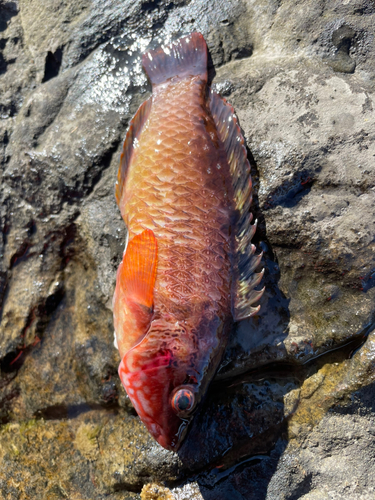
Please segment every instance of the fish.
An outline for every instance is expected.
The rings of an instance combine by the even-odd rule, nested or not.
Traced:
[[[234,323],[258,313],[260,305],[255,306],[265,291],[256,289],[263,277],[264,269],[259,272],[262,256],[251,242],[256,228],[250,208],[252,201],[252,182],[245,144],[233,107],[207,85],[207,46],[202,34],[195,32],[174,42],[143,53],[142,64],[152,86],[152,95],[141,105],[129,126],[122,151],[115,189],[116,200],[128,232],[122,261],[118,267],[113,304],[115,340],[121,359],[118,371],[122,383],[138,415],[156,441],[167,450],[178,451],[183,442],[191,421],[201,405],[219,365]]]

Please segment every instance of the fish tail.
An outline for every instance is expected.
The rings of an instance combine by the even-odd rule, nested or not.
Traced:
[[[162,46],[158,49],[150,51],[144,54],[142,60],[143,67],[149,78],[153,86],[163,83],[174,77],[182,78],[189,76],[200,76],[203,82],[207,82],[207,46],[202,34],[195,32],[167,46]]]

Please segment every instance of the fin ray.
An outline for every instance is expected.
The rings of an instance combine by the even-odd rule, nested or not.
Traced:
[[[125,255],[121,274],[119,277],[119,283],[125,292],[127,297],[141,306],[152,309],[153,303],[153,295],[156,276],[157,260],[157,242],[154,234],[152,230],[147,229],[133,238],[128,244]]]
[[[171,78],[176,77],[182,78],[188,76],[200,75],[203,81],[207,82],[207,46],[203,37],[200,33],[194,32],[188,36],[180,39],[173,43],[167,46],[163,46],[158,49],[149,51],[143,55],[142,60],[143,67],[153,86],[163,83]]]
[[[139,107],[134,117],[130,122],[129,126],[123,146],[123,150],[121,154],[116,184],[115,185],[115,194],[117,203],[121,211],[121,201],[125,183],[128,167],[130,164],[134,150],[134,141],[138,138],[149,115],[153,98],[150,97]]]
[[[254,315],[259,311],[259,307],[252,307],[253,303],[260,299],[265,289],[258,291],[254,289],[260,282],[264,272],[253,273],[259,265],[263,254],[255,255],[255,246],[250,244],[258,223],[251,224],[253,217],[250,211],[252,200],[252,184],[248,159],[244,140],[233,107],[217,94],[211,90],[210,95],[210,109],[218,131],[219,136],[227,155],[234,192],[235,206],[239,216],[236,229],[236,244],[237,260],[235,268],[236,279],[234,294],[233,314],[235,321]]]
[[[141,234],[137,235],[129,242],[122,261],[118,269],[116,287],[113,299],[114,322],[116,343],[121,357],[131,348],[140,342],[146,334],[153,316],[153,307],[154,289],[157,267],[157,242],[153,232],[145,229]]]

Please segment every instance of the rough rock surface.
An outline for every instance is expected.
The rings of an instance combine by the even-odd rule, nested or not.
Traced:
[[[368,0],[131,0],[0,0],[0,308],[0,499],[225,499],[310,500],[355,498],[361,500],[375,497],[375,401],[375,128],[374,101],[375,83],[374,4]],[[247,141],[254,179],[254,212],[260,223],[254,242],[265,251],[266,289],[260,315],[239,325],[226,352],[218,374],[178,456],[164,450],[152,440],[139,421],[117,378],[118,354],[113,345],[111,299],[126,232],[115,203],[113,189],[119,155],[128,122],[150,90],[140,66],[140,54],[146,48],[197,29],[203,33],[209,45],[213,86],[234,105]]]

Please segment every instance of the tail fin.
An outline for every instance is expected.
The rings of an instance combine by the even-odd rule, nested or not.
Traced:
[[[183,78],[189,76],[200,75],[203,81],[207,83],[207,46],[202,34],[195,32],[188,36],[181,38],[175,42],[167,46],[162,46],[155,50],[150,51],[144,54],[142,60],[143,67],[153,86],[165,82],[173,77]]]

